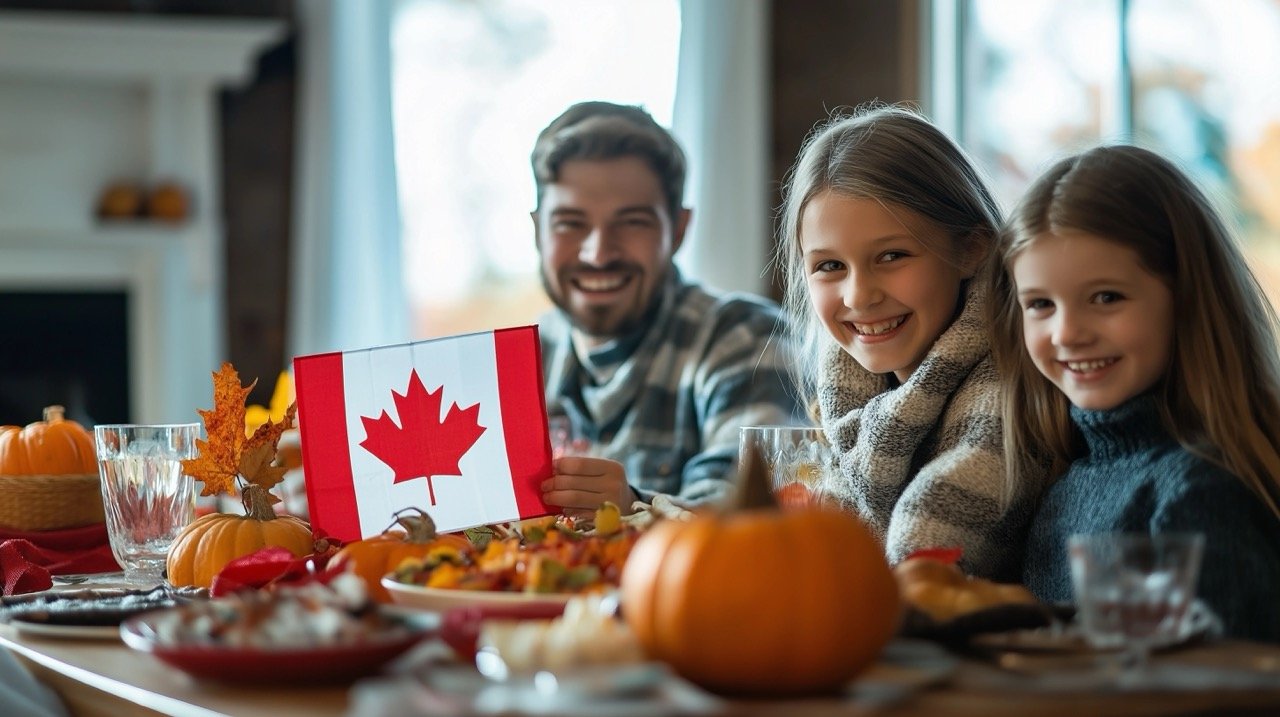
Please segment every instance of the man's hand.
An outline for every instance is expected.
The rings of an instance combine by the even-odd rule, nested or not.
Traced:
[[[574,518],[593,517],[596,509],[605,501],[613,502],[625,514],[629,514],[637,495],[628,484],[622,464],[608,459],[576,456],[558,458],[553,461],[553,477],[542,484],[543,498],[546,503],[563,508],[563,514]]]

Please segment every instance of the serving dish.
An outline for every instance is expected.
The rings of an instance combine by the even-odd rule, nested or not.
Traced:
[[[571,593],[536,593],[432,588],[419,585],[402,583],[385,576],[380,582],[391,596],[393,603],[418,609],[442,613],[455,608],[476,606],[557,605],[562,606],[579,594]]]
[[[275,649],[207,644],[168,643],[160,639],[160,622],[172,618],[170,609],[133,616],[119,626],[119,634],[126,645],[136,650],[152,654],[158,659],[197,678],[240,684],[272,684],[345,683],[372,674],[434,632],[438,622],[434,617],[417,614],[390,613],[391,626],[368,634],[358,641],[346,644]]]

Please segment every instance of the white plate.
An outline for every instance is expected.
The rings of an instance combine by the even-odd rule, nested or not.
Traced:
[[[527,673],[512,673],[497,652],[491,649],[482,649],[477,655],[476,665],[479,672],[492,681],[526,689],[545,695],[560,693],[570,697],[589,698],[639,696],[655,690],[670,674],[665,664],[656,662],[642,662],[613,665],[587,665],[559,670],[537,670]]]
[[[500,606],[538,604],[563,605],[578,594],[570,593],[533,593],[466,590],[435,588],[401,583],[385,576],[381,581],[382,586],[387,589],[394,603],[419,609],[440,612],[459,607],[476,606]]]
[[[40,622],[33,622],[14,617],[7,623],[21,633],[38,636],[71,639],[117,640],[121,638],[119,625],[104,626],[72,625],[51,624]]]

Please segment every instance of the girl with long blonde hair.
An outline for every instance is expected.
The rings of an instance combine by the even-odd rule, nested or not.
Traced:
[[[777,259],[786,277],[786,306],[801,334],[797,378],[806,403],[813,406],[838,457],[838,469],[823,482],[826,494],[863,519],[884,543],[888,559],[896,563],[919,549],[961,547],[960,567],[970,574],[1006,580],[1019,575],[1022,546],[1042,471],[1030,471],[1010,482],[1000,439],[999,388],[992,362],[985,313],[987,293],[974,276],[994,246],[1001,217],[993,198],[964,152],[924,117],[902,107],[875,107],[831,119],[810,136],[788,178]]]

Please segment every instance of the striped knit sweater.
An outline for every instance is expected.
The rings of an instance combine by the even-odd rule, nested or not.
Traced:
[[[924,360],[903,385],[893,387],[889,374],[871,374],[838,346],[829,346],[822,358],[818,395],[821,422],[839,457],[839,470],[828,479],[827,491],[845,507],[857,512],[885,545],[887,558],[894,564],[919,548],[962,547],[961,567],[969,574],[1004,580],[1016,580],[1020,574],[1021,551],[1042,476],[1031,476],[1008,502],[1004,499],[1005,475],[997,379],[983,317],[984,292],[970,286],[961,313],[936,341]]]

